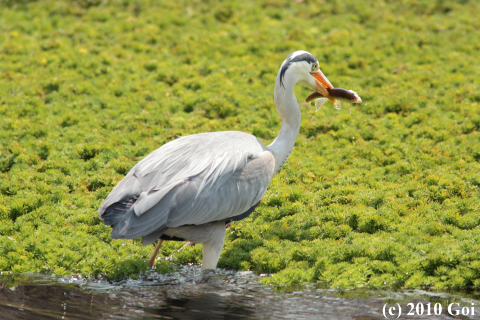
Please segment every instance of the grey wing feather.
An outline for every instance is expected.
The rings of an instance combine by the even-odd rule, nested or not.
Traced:
[[[240,215],[259,202],[265,193],[269,183],[274,174],[274,157],[259,140],[251,135],[239,132],[217,132],[187,136],[170,142],[153,152],[135,166],[115,188],[99,208],[99,214],[106,224],[114,226],[112,238],[133,238],[144,237],[144,242],[153,242],[159,237],[165,228],[208,223]]]

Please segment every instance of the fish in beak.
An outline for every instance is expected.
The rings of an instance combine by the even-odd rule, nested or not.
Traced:
[[[332,101],[334,101],[334,99],[330,97],[330,96],[326,88],[334,88],[333,86],[321,71],[318,69],[319,70],[310,73],[316,80],[316,85],[315,90],[323,96],[331,100]]]
[[[340,101],[346,101],[352,103],[361,103],[362,99],[359,97],[357,93],[351,90],[347,90],[342,88],[334,88],[327,78],[323,74],[320,70],[310,73],[316,79],[316,83],[315,92],[308,96],[305,102],[309,103],[314,100],[316,105],[316,111],[318,111],[323,104],[327,101],[327,99],[332,101],[335,107],[335,108],[339,110],[341,105]]]

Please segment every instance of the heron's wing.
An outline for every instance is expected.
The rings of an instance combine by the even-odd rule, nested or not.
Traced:
[[[117,238],[134,238],[151,236],[155,241],[165,228],[186,225],[197,225],[231,218],[240,215],[259,202],[263,196],[274,173],[274,157],[260,141],[251,135],[239,132],[215,132],[217,133],[200,134],[184,137],[166,144],[148,156],[134,167],[105,200],[99,210],[100,216],[106,224],[115,225],[111,236]]]

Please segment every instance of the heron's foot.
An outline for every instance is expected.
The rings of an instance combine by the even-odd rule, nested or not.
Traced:
[[[153,267],[154,263],[155,263],[155,259],[161,246],[163,242],[162,238],[161,240],[160,238],[151,257],[148,262],[151,267]]]

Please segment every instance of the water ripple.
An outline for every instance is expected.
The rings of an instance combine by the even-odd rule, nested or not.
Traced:
[[[188,319],[319,319],[340,320],[346,319],[369,320],[385,319],[382,312],[385,304],[393,305],[397,303],[403,307],[404,313],[401,318],[416,319],[452,319],[446,308],[449,303],[459,302],[452,310],[461,311],[462,307],[474,305],[473,315],[454,317],[461,319],[480,319],[480,303],[478,296],[416,290],[408,291],[367,291],[363,290],[345,291],[318,288],[313,286],[290,292],[277,292],[270,287],[259,284],[260,277],[251,272],[241,272],[218,269],[214,272],[202,272],[197,266],[187,266],[178,272],[167,274],[152,272],[140,276],[138,280],[131,279],[113,282],[102,279],[87,279],[77,276],[58,278],[47,276],[30,275],[13,281],[11,277],[0,277],[0,319]],[[425,315],[406,316],[408,303],[421,304],[426,306],[429,302],[433,304],[438,303],[443,306],[442,314],[437,316]]]

